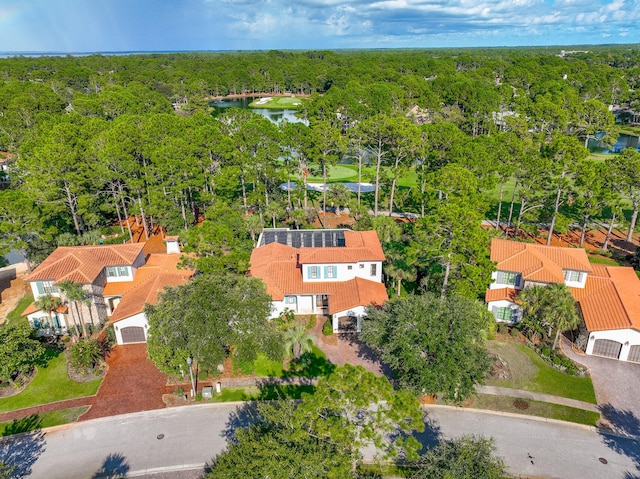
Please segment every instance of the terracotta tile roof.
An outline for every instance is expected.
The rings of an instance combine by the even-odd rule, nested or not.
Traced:
[[[330,247],[314,248],[304,247],[298,248],[300,264],[350,263],[354,263],[364,261],[384,261],[385,257],[379,240],[375,231],[352,231],[346,230],[344,233],[346,245],[343,247]]]
[[[589,331],[596,331],[632,328],[640,331],[640,282],[633,268],[598,265],[594,265],[594,271],[588,275],[585,288],[571,288],[572,293],[579,303],[586,326]]]
[[[367,261],[384,261],[384,255],[375,231],[365,232],[357,232],[345,231],[346,247],[310,248],[306,247],[298,248],[277,243],[271,243],[254,249],[251,256],[251,266],[249,274],[262,279],[274,301],[283,301],[285,295],[308,294],[329,294],[329,309],[331,314],[362,305],[381,304],[388,299],[384,284],[360,278],[344,281],[326,282],[303,282],[302,277],[302,265],[306,263],[331,263]]]
[[[580,248],[569,248],[517,242],[501,239],[493,239],[491,245],[491,261],[497,261],[497,270],[521,273],[525,280],[548,283],[557,282],[564,282],[564,269],[588,272],[592,272],[592,266],[588,260],[585,250]]]
[[[500,288],[496,289],[487,289],[485,296],[485,302],[489,303],[490,302],[506,300],[515,303],[519,303],[516,298],[518,291],[512,288]]]
[[[69,280],[83,284],[92,283],[99,275],[106,266],[129,265],[133,264],[138,256],[143,251],[144,243],[133,244],[89,246],[59,247],[28,276],[24,281],[35,281],[46,280],[58,283],[64,280]]]
[[[137,269],[133,282],[119,283],[108,283],[108,286],[114,284],[123,284],[129,287],[122,292],[123,296],[110,319],[110,322],[116,322],[130,317],[136,314],[143,312],[145,304],[156,304],[159,293],[163,291],[165,287],[172,287],[184,284],[192,277],[195,271],[190,269],[178,269],[178,264],[183,255],[175,254],[153,254],[148,257],[145,265]],[[107,287],[103,295],[106,295]]]
[[[29,305],[23,312],[20,316],[26,316],[41,310],[35,306],[35,302],[33,302],[29,304]],[[66,314],[68,313],[68,306],[63,304],[59,306],[54,310],[56,313]]]

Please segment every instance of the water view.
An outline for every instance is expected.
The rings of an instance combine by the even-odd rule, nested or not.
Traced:
[[[254,108],[250,108],[248,104],[261,97],[243,97],[239,98],[226,98],[215,100],[208,103],[213,109],[213,115],[216,116],[222,112],[227,108],[249,108],[254,112],[260,114],[274,123],[278,124],[285,119],[290,122],[299,122],[308,125],[308,121],[298,117],[297,114],[297,110],[293,109]]]
[[[637,149],[640,148],[640,137],[632,135],[621,134],[614,145],[610,147],[606,145],[598,138],[589,140],[588,146],[591,151],[601,153],[618,153],[627,148],[633,148]]]

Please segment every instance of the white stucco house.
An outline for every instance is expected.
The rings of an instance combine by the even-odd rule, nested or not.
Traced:
[[[518,292],[527,287],[544,285],[552,283],[563,283],[567,285],[578,303],[581,315],[589,332],[589,339],[585,353],[640,363],[640,281],[632,268],[591,264],[584,249],[549,246],[498,239],[493,239],[491,245],[491,260],[497,262],[497,271],[492,274],[493,281],[486,293],[485,298],[488,308],[499,322],[516,322],[521,319],[522,311],[517,299]]]
[[[338,229],[312,230],[265,229],[259,238],[257,246],[252,252],[250,274],[263,280],[267,287],[267,291],[273,299],[271,317],[277,317],[288,309],[297,314],[315,314],[332,315],[333,332],[358,331],[367,306],[380,305],[389,298],[382,280],[382,263],[385,258],[376,231],[354,231]]]
[[[31,326],[37,329],[39,335],[65,335],[71,327],[84,323],[99,327],[106,321],[113,323],[118,344],[146,342],[148,325],[143,311],[145,303],[154,303],[165,286],[175,286],[187,282],[194,272],[187,269],[177,269],[182,254],[145,254],[144,243],[130,244],[91,246],[59,247],[34,270],[25,280],[30,284],[35,300],[24,312]],[[87,296],[87,302],[70,302],[58,285],[67,280],[81,285]],[[42,296],[60,297],[63,304],[52,312],[40,310],[35,303]],[[167,241],[167,249],[176,248],[172,241]]]

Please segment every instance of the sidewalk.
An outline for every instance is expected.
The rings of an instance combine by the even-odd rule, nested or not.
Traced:
[[[596,404],[578,400],[555,396],[547,394],[515,389],[506,388],[491,386],[476,386],[476,392],[482,394],[511,397],[534,400],[542,402],[551,403],[600,413],[600,410]]]

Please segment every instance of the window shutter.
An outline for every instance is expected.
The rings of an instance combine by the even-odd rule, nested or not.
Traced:
[[[499,271],[497,273],[497,283],[502,283],[503,281],[503,272]]]
[[[44,295],[44,290],[43,283],[41,282],[36,282],[36,286],[38,291],[38,294],[42,295],[43,293]]]
[[[329,270],[328,266],[324,266],[324,279],[329,278],[329,277],[328,268]]]
[[[515,281],[514,286],[518,287],[521,284],[522,276],[521,274],[517,274],[515,278]]]
[[[498,309],[500,309],[496,306],[492,306],[491,310],[493,315],[495,316],[493,317],[497,317]]]
[[[309,266],[308,267],[308,279],[311,279],[311,268],[313,267]]]

